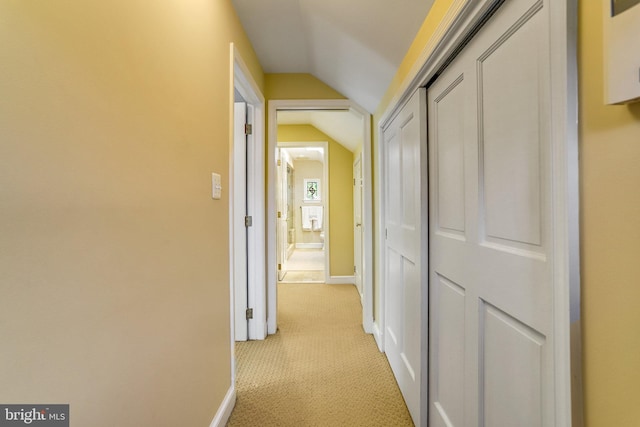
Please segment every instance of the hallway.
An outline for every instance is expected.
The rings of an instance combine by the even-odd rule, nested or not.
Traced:
[[[279,332],[263,341],[251,341],[236,344],[237,369],[237,403],[227,426],[413,426],[412,422],[384,354],[379,352],[372,336],[364,333],[361,324],[361,306],[356,288],[350,285],[298,284],[279,284]]]

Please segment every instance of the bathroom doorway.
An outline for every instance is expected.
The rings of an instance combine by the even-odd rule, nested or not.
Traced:
[[[329,187],[328,178],[328,142],[314,142],[312,143],[278,143],[277,211],[278,283],[325,283],[329,256],[328,247],[325,243],[329,223],[328,214]]]

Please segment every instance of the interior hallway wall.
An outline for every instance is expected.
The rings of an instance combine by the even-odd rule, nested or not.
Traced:
[[[613,426],[628,427],[638,426],[640,418],[640,336],[638,332],[640,318],[640,212],[640,103],[624,106],[605,106],[604,100],[603,55],[603,2],[580,0],[579,5],[580,140],[581,220],[581,269],[583,297],[583,324],[585,403],[587,427]],[[629,46],[632,52],[637,55],[637,48]]]
[[[264,95],[267,100],[318,99],[346,99],[344,96],[312,75],[305,73],[267,73],[264,77]]]
[[[0,384],[0,403],[70,403],[72,426],[208,426],[230,386],[229,237],[229,105],[230,99],[229,42],[235,42],[259,86],[263,86],[262,70],[229,0],[190,0],[154,3],[138,0],[99,2],[79,0],[52,1],[10,0],[0,2],[0,252]],[[222,174],[223,198],[217,202],[211,199],[211,171]]]
[[[329,228],[330,263],[330,276],[353,276],[353,254],[354,249],[353,236],[353,154],[337,142],[313,126],[309,125],[279,125],[278,130],[278,141],[285,142],[304,142],[329,141],[329,210],[328,214]],[[327,221],[326,212],[325,213],[325,221]]]

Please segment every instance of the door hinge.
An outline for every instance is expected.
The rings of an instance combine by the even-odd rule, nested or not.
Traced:
[[[277,267],[278,271],[281,271],[282,269],[282,264],[278,264]]]
[[[246,311],[246,320],[254,319],[253,318],[253,309],[251,308],[247,308]]]
[[[252,225],[252,216],[245,216],[245,227],[251,227]]]
[[[356,266],[354,266],[354,274],[355,274],[357,270],[356,271]]]
[[[282,216],[282,214],[279,210],[277,213],[277,218],[281,218]]]
[[[277,166],[281,166],[281,161],[279,158],[277,161]]]
[[[388,230],[389,229],[385,228],[385,238],[388,239]]]
[[[354,177],[353,182],[354,187],[356,184],[356,180]]]
[[[250,124],[245,124],[245,135],[252,135],[252,125]]]

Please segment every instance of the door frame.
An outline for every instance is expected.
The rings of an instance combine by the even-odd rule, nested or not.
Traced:
[[[252,265],[248,272],[248,302],[253,311],[253,319],[248,322],[248,339],[264,339],[266,335],[266,310],[258,303],[265,299],[265,261],[263,249],[265,242],[265,228],[264,171],[265,99],[240,53],[233,43],[230,43],[230,76],[229,109],[230,113],[229,128],[229,231],[230,263],[229,272],[230,300],[232,385],[235,380],[235,333],[234,328],[236,307],[234,297],[234,285],[237,269],[243,263],[237,263],[234,256],[234,241],[244,237],[247,231],[247,256],[251,261]],[[238,191],[233,181],[235,167],[234,160],[235,143],[234,132],[234,107],[235,89],[239,92],[249,106],[248,111],[252,111],[247,121],[252,125],[252,134],[248,140],[252,151],[249,161],[246,189]],[[239,225],[234,219],[234,198],[238,195],[243,197],[247,191],[249,212],[252,217],[252,226],[248,228]]]
[[[349,110],[363,117],[363,144],[362,151],[364,159],[363,170],[363,193],[364,203],[363,225],[365,232],[365,265],[363,269],[363,327],[366,333],[372,333],[373,319],[373,255],[372,251],[373,241],[372,203],[371,136],[371,114],[350,99],[327,99],[323,100],[268,100],[268,120],[267,179],[267,292],[266,300],[268,333],[273,335],[277,330],[277,308],[276,235],[276,207],[275,188],[276,174],[277,110]],[[326,269],[325,276],[328,282],[330,279],[330,269]],[[325,245],[329,242],[329,236],[325,232]]]
[[[553,207],[554,236],[553,243],[554,332],[556,337],[554,358],[555,374],[556,425],[583,425],[581,341],[579,230],[579,193],[577,108],[578,104],[577,75],[577,0],[549,1],[546,7],[550,25],[551,127]],[[374,336],[380,348],[384,350],[384,254],[384,190],[380,185],[385,181],[383,131],[418,88],[427,86],[469,39],[487,16],[501,4],[503,0],[454,0],[430,40],[424,48],[377,124],[378,143],[375,162],[382,178],[376,181],[375,197],[376,201],[376,282],[381,284],[376,289],[376,301],[380,301],[374,326]],[[422,379],[423,397],[428,396],[428,377],[426,372]],[[422,307],[423,320],[427,320],[428,307]],[[429,290],[426,282],[424,290]]]
[[[324,265],[325,279],[323,283],[330,283],[331,281],[328,275],[330,255],[329,242],[330,219],[328,214],[329,212],[329,189],[330,185],[329,178],[329,142],[325,141],[277,142],[276,148],[282,149],[312,147],[319,147],[323,149],[323,162],[322,171],[323,186],[321,189],[321,203],[318,205],[323,207],[323,230],[325,235],[324,240]],[[277,246],[277,232],[276,234],[276,248]]]

